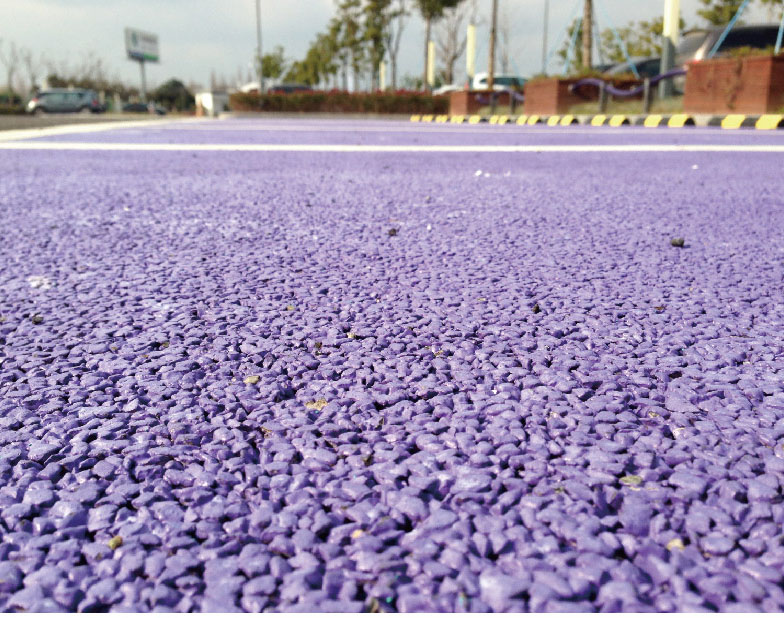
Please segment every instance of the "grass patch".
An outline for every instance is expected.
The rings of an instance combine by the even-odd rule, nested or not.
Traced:
[[[517,105],[514,113],[511,112],[511,107],[507,105],[505,106],[501,105],[497,105],[493,113],[491,106],[484,106],[480,108],[477,114],[482,116],[499,115],[519,115],[523,114],[523,105]]]
[[[643,103],[641,99],[623,100],[609,100],[607,104],[606,114],[611,115],[617,114],[630,115],[643,114]],[[655,98],[652,102],[650,114],[674,114],[683,112],[683,96],[662,99]],[[598,102],[585,102],[571,107],[569,113],[574,115],[587,114],[599,114],[599,106]]]
[[[643,113],[643,103],[641,99],[620,99],[614,100],[608,100],[606,115],[622,114],[627,115],[637,115]],[[650,113],[668,115],[683,112],[683,96],[662,99],[655,98],[652,102]],[[572,115],[594,115],[599,113],[599,107],[598,102],[594,101],[579,104],[571,107],[568,113]],[[509,106],[496,106],[495,115],[523,115],[523,104],[517,106],[513,114]],[[483,106],[477,113],[482,116],[489,116],[493,113],[490,106]]]

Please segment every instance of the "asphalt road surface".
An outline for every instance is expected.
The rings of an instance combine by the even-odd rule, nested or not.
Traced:
[[[6,611],[297,610],[348,611],[784,611],[784,375],[784,132],[625,128],[419,125],[405,122],[242,119],[68,128],[0,133],[0,608]]]
[[[50,127],[64,125],[82,125],[109,122],[140,120],[146,120],[151,117],[147,114],[112,113],[90,114],[71,114],[46,114],[41,116],[23,115],[0,115],[0,131]]]

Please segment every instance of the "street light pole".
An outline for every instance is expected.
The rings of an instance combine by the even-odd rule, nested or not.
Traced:
[[[263,94],[264,90],[263,85],[263,74],[262,51],[261,19],[260,0],[256,0],[256,18],[257,40],[257,70],[259,82],[259,95]]]
[[[545,76],[547,68],[546,66],[547,62],[547,53],[549,18],[549,0],[544,0],[544,16],[543,33],[542,56],[542,66],[541,73]]]
[[[665,0],[663,23],[662,44],[662,57],[660,69],[661,73],[666,73],[674,67],[675,53],[678,44],[680,24],[680,0]],[[674,94],[672,79],[667,79],[659,81],[659,94],[660,98],[670,97]]]
[[[497,19],[498,0],[493,0],[492,7],[491,23],[489,47],[489,60],[487,84],[489,90],[493,90],[494,84],[495,58]]]

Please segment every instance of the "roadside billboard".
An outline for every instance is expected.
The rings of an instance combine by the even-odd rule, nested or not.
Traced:
[[[158,36],[154,34],[131,28],[125,28],[125,41],[127,53],[129,58],[134,60],[148,62],[159,62],[159,57]]]

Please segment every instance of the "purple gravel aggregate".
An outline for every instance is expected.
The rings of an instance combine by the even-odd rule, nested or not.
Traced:
[[[784,379],[784,257],[782,188],[779,155],[688,154],[398,155],[19,151],[0,156],[0,208],[4,231],[0,259],[0,607],[4,611],[784,611]],[[499,134],[487,132],[438,134],[449,143],[487,143]],[[627,140],[639,133],[573,133],[572,142]],[[669,140],[728,140],[726,133],[672,131]],[[362,131],[355,137],[373,143],[415,139]],[[169,132],[174,141],[194,140],[199,128]],[[292,139],[284,132],[263,131],[271,142]],[[152,129],[133,139],[161,141]],[[127,141],[118,130],[100,138]]]

